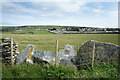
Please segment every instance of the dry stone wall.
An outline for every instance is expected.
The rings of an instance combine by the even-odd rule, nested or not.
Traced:
[[[92,62],[93,46],[93,44],[95,44],[94,55],[94,62],[109,61],[115,59],[113,60],[119,61],[120,50],[120,46],[115,45],[110,43],[101,42],[90,40],[89,40],[85,42],[79,49],[78,53],[76,53],[76,48],[73,46],[67,44],[67,46],[66,44],[64,50],[59,50],[58,55],[58,64],[61,64],[73,66],[84,65],[93,63]],[[56,54],[55,52],[47,51],[40,51],[36,50],[35,46],[31,45],[26,46],[26,48],[21,51],[19,55],[18,46],[18,44],[17,43],[13,41],[13,59],[14,63],[16,60],[17,64],[23,63],[25,59],[27,59],[29,54],[32,54],[32,58],[30,58],[34,61],[33,62],[37,61],[39,63],[43,62],[44,64],[44,62],[49,63],[55,63],[55,58]],[[2,62],[7,63],[11,63],[11,38],[4,38],[0,39],[0,57],[2,58]],[[29,52],[30,51],[32,52]]]
[[[2,62],[5,63],[11,64],[11,38],[1,38],[0,41],[0,58],[2,58]],[[16,59],[18,54],[19,54],[18,48],[18,44],[17,43],[13,41],[13,61],[14,63]]]
[[[33,52],[34,54],[33,53],[31,59],[30,58],[29,60],[32,60],[34,63],[43,64],[50,64],[48,63],[53,64],[55,63],[56,53],[57,52],[46,51],[42,51],[36,50],[34,46],[32,45],[27,45],[26,48],[23,49],[20,53],[17,58],[17,64],[21,64],[24,63],[25,59],[28,60],[28,55],[29,53],[29,49],[30,47],[33,48],[32,54]],[[75,57],[77,53],[76,52],[76,48],[73,46],[67,44],[67,46],[66,44],[64,50],[59,50],[58,53],[58,58],[57,63],[60,64],[72,66],[76,66],[72,63],[75,61],[74,57]],[[27,62],[31,63],[29,61]]]
[[[120,61],[118,60],[119,58],[120,51],[119,53],[120,49],[120,46],[115,45],[110,43],[103,42],[99,42],[91,40],[89,40],[83,44],[79,49],[79,51],[77,57],[77,62],[76,60],[77,64],[81,65],[85,65],[90,63],[91,65],[92,59],[93,49],[93,45],[95,42],[94,57],[94,62],[109,61],[115,59],[113,60]]]

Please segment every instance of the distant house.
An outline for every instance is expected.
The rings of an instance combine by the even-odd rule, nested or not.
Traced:
[[[17,31],[24,31],[22,30],[14,30]]]
[[[34,29],[37,30],[41,30],[39,29]]]

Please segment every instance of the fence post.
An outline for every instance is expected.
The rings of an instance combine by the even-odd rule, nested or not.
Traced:
[[[78,59],[78,57],[79,47],[77,45],[77,54],[76,55]]]
[[[58,53],[58,40],[56,40],[56,53],[55,64],[55,69],[57,67],[57,63]]]
[[[95,47],[95,41],[93,44],[93,48],[92,52],[93,50],[92,55],[92,68],[94,65],[94,59]]]
[[[14,65],[13,62],[13,38],[11,38],[11,65],[13,66]]]

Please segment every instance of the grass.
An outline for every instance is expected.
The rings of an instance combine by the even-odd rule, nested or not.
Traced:
[[[5,34],[54,34],[46,31],[40,30],[25,30],[23,31],[14,31],[4,32],[1,33]]]
[[[7,66],[3,65],[2,70],[3,70],[2,74],[3,72],[3,78],[60,78],[58,77],[63,78],[70,78],[68,77],[74,78],[78,76],[79,76],[79,74],[75,75],[74,74],[78,73],[76,69],[73,67],[64,66],[62,65],[58,66],[58,68],[56,68],[52,65],[48,65],[50,66],[46,65],[32,64],[20,64],[22,65],[17,65],[13,66],[13,67],[9,65]]]
[[[86,70],[82,69],[84,70],[80,70],[81,76],[82,74],[81,78],[118,78],[119,74],[119,70],[118,67],[119,67],[117,62],[114,61],[109,63],[107,62],[105,62],[95,63],[93,68],[89,67],[88,66]],[[83,74],[84,74],[84,75],[83,76]]]
[[[62,49],[64,49],[64,45],[69,44],[75,46],[79,46],[79,47],[88,40],[94,40],[104,42],[112,43],[118,45],[118,34],[11,34],[3,33],[2,36],[3,38],[8,37],[13,37],[14,39],[14,41],[18,42],[19,47],[19,51],[20,51],[25,48],[28,44],[31,44],[36,46],[37,50],[44,51],[55,51],[55,48],[56,40],[60,41],[59,42],[59,50]]]
[[[3,64],[2,67],[2,77],[5,78],[45,78],[43,79],[48,78],[114,78],[118,77],[118,64],[114,62],[109,64],[103,62],[98,64],[96,63],[93,68],[88,67],[85,69],[79,70],[81,71],[76,70],[76,68],[68,66],[59,65],[57,69],[52,65],[48,65],[32,64],[26,64],[16,65],[12,67],[13,66],[7,65],[7,66]],[[78,46],[80,47],[85,41],[90,40],[94,40],[104,42],[112,43],[118,45],[118,34],[50,34],[46,32],[42,31],[40,32],[36,32],[36,34],[33,30],[34,34],[11,34],[10,32],[4,33],[2,35],[3,38],[9,37],[13,37],[14,39],[14,41],[18,42],[19,47],[19,51],[20,51],[25,48],[28,44],[31,44],[36,46],[37,50],[44,51],[55,51],[55,46],[56,42],[54,41],[58,40],[59,42],[59,50],[64,48],[64,45],[69,44],[74,46]]]
[[[95,64],[93,68],[89,67],[88,67],[85,69],[83,69],[79,71],[75,68],[70,66],[58,65],[58,67],[56,68],[52,65],[45,65],[35,64],[37,63],[33,64],[26,64],[16,65],[12,67],[13,66],[7,65],[9,66],[2,65],[2,77],[5,78],[43,78],[41,79],[50,78],[118,78],[118,66],[117,64],[109,63],[109,64],[104,62],[100,62],[102,63]]]

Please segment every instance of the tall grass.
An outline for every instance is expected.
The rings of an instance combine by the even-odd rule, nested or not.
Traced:
[[[74,67],[68,66],[60,65],[59,64],[57,68],[54,67],[54,65],[45,65],[35,64],[37,63],[33,64],[26,64],[16,65],[12,67],[13,66],[7,65],[9,66],[3,65],[2,66],[2,77],[5,78],[44,78],[42,79],[49,78],[118,78],[119,73],[118,72],[118,65],[117,63],[113,64],[115,63],[110,63],[102,62],[100,63],[96,63],[93,68],[89,67],[88,67],[85,69],[78,70]]]

